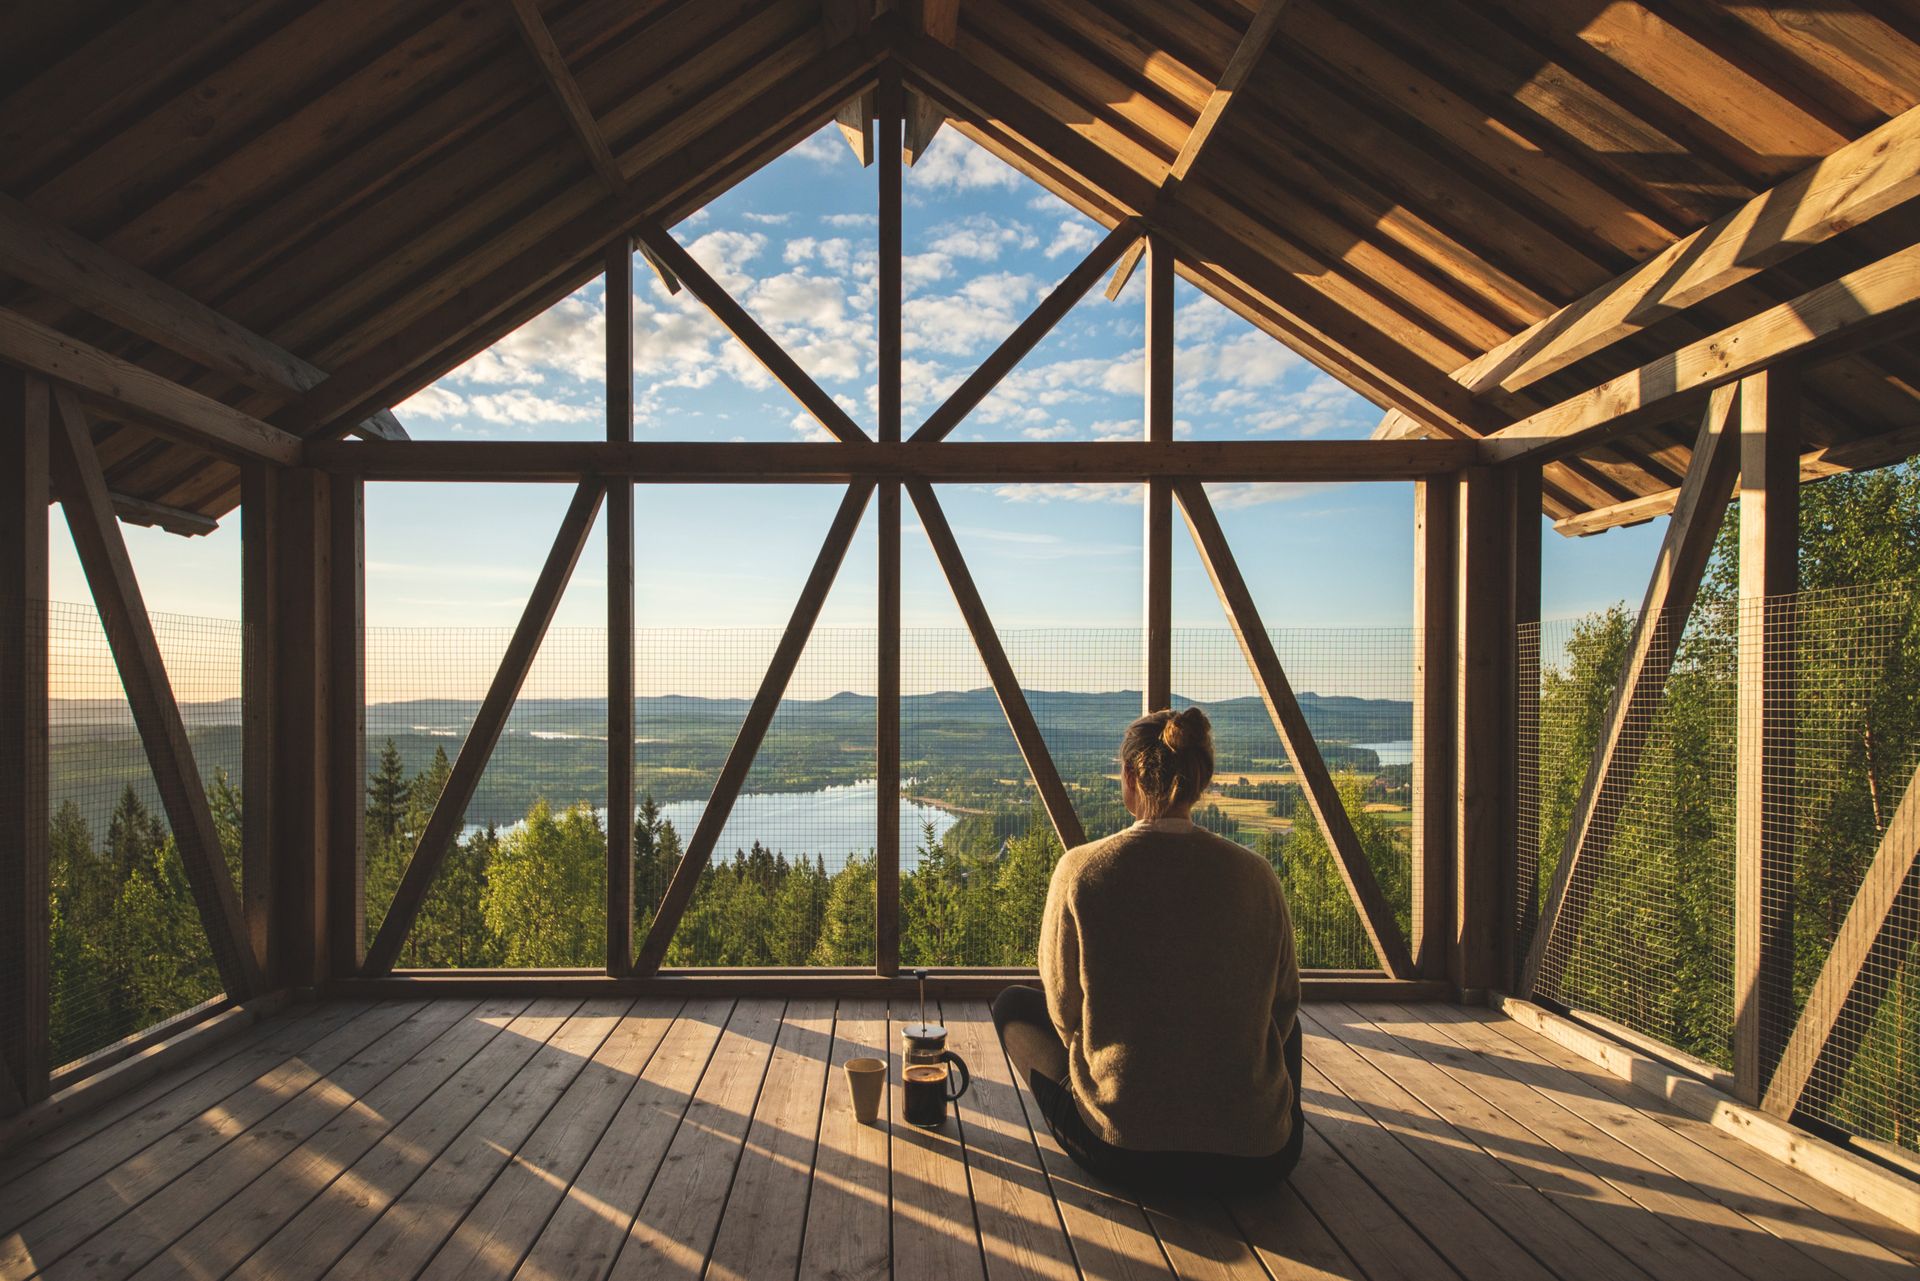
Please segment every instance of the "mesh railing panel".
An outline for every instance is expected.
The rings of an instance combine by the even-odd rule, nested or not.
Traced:
[[[1791,862],[1791,876],[1762,881],[1768,911],[1790,911],[1794,943],[1791,1001],[1761,1004],[1762,1043],[1785,1047],[1885,841],[1902,839],[1894,819],[1920,764],[1920,585],[1904,582],[1804,593],[1748,606],[1745,616],[1757,622],[1759,609],[1786,642],[1763,657],[1773,675],[1787,675],[1793,695],[1789,723],[1768,725],[1769,738],[1791,750],[1785,786],[1767,796],[1763,820],[1767,835]],[[1823,1046],[1797,1049],[1791,1067],[1807,1079],[1799,1104],[1804,1114],[1868,1139],[1920,1151],[1920,873],[1912,866],[1911,829],[1906,829],[1909,848],[1891,847],[1881,884],[1895,889],[1890,911]]]
[[[1589,863],[1570,885],[1562,920],[1545,949],[1539,994],[1610,1018],[1722,1068],[1733,1067],[1737,703],[1742,650],[1761,646],[1761,621],[1776,637],[1772,651],[1746,655],[1791,692],[1765,728],[1774,779],[1761,808],[1765,839],[1787,866],[1761,882],[1762,910],[1772,919],[1791,918],[1792,978],[1788,999],[1763,999],[1758,1015],[1763,1045],[1787,1047],[1920,763],[1920,589],[1905,581],[1746,602],[1702,601],[1675,652],[1664,632],[1652,641],[1652,662],[1674,659],[1664,694],[1628,720],[1622,737],[1641,748],[1632,774],[1616,771],[1595,807]],[[1538,748],[1523,764],[1516,867],[1518,947],[1527,948],[1559,863],[1631,636],[1631,617],[1619,610],[1524,627],[1519,636],[1522,672],[1537,658],[1539,681],[1520,688],[1521,742]],[[1886,920],[1826,1041],[1799,1047],[1783,1067],[1807,1078],[1800,1114],[1866,1138],[1914,1150],[1920,1115],[1920,878],[1910,869],[1892,890]]]
[[[1669,672],[1657,696],[1636,700],[1617,737],[1614,762],[1592,808],[1585,844],[1554,934],[1547,943],[1537,992],[1542,996],[1595,1012],[1719,1066],[1731,1066],[1734,746],[1734,613],[1701,605],[1676,648],[1664,625],[1649,639],[1644,670]],[[1535,856],[1537,896],[1543,903],[1565,851],[1596,744],[1609,722],[1611,699],[1630,644],[1632,622],[1622,610],[1582,619],[1546,622],[1536,632],[1539,667],[1537,784],[1521,804],[1521,846]]]
[[[56,602],[49,606],[49,725],[51,1062],[56,1066],[86,1056],[220,994],[222,985],[99,615],[91,606]],[[242,628],[237,622],[155,614],[150,619],[201,775],[235,888],[241,888],[242,761],[240,712]]]

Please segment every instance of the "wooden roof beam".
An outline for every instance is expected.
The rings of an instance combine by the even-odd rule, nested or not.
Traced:
[[[935,100],[920,92],[907,90],[901,159],[910,167],[923,155],[946,120],[946,112]],[[921,0],[919,22],[922,35],[951,49],[956,44],[958,32],[960,0]]]
[[[1249,24],[1160,186],[1164,197],[1185,180],[1218,127],[1229,106],[1271,44],[1288,0],[1265,0]],[[1122,257],[1104,294],[1110,301],[1118,298],[1145,251],[1144,240],[1135,243]]]
[[[102,317],[174,353],[263,391],[287,395],[305,392],[326,379],[328,373],[6,195],[0,193],[0,269],[78,309]],[[404,440],[408,435],[391,413],[382,409],[354,428],[357,433],[373,439]]]
[[[301,438],[50,328],[9,309],[0,309],[0,359],[66,384],[166,434],[227,456],[289,466],[300,459]]]
[[[1920,194],[1920,107],[1891,120],[1567,306],[1535,323],[1456,372],[1452,378],[1478,393],[1496,388],[1514,393],[1586,359],[1668,317],[1720,295],[1804,249],[1818,245]],[[1409,427],[1397,414],[1388,413],[1375,435],[1401,435]]]
[[[509,0],[521,36],[538,66],[543,81],[554,96],[570,128],[594,170],[613,197],[624,200],[629,194],[629,183],[593,113],[540,12],[536,0]],[[670,293],[678,293],[681,282],[655,258],[651,250],[642,247],[641,254]]]
[[[1884,336],[1889,327],[1910,320],[1920,297],[1920,243],[1847,274],[1495,432],[1482,441],[1483,454],[1492,462],[1540,462],[1561,457],[1642,426],[1656,413],[1676,410],[1679,402],[1736,381],[1780,361],[1840,345],[1860,345]]]

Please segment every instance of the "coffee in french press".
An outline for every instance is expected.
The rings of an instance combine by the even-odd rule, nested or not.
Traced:
[[[920,987],[920,1022],[903,1026],[902,1089],[903,1114],[908,1123],[924,1128],[937,1129],[944,1126],[948,1104],[961,1098],[970,1086],[970,1073],[963,1059],[946,1047],[946,1027],[929,1022],[926,1015],[925,990],[927,970],[915,971]],[[950,1084],[957,1074],[957,1089]]]

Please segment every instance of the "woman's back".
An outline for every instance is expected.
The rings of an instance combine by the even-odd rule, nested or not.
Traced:
[[[1282,1054],[1300,999],[1293,933],[1278,879],[1264,859],[1181,818],[1145,821],[1068,853],[1055,871],[1043,923],[1039,960],[1051,1019],[1066,1045],[1074,1100],[1091,1127],[1109,1144],[1136,1150],[1201,1151],[1248,1156],[1271,1154],[1290,1138],[1295,1089]]]

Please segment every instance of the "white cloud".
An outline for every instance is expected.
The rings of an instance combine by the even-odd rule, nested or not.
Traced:
[[[856,213],[836,213],[822,216],[821,221],[831,227],[846,229],[877,226],[878,219],[876,214]]]
[[[791,149],[787,155],[803,159],[822,166],[833,166],[854,160],[851,149],[836,125],[828,124]]]
[[[1060,223],[1054,237],[1045,250],[1045,255],[1051,259],[1070,253],[1083,254],[1099,243],[1100,236],[1090,225],[1077,219],[1067,219]]]
[[[1031,229],[1019,222],[1002,222],[984,214],[973,214],[944,224],[934,229],[930,247],[936,253],[950,257],[995,262],[1005,251],[1035,248],[1039,242]]]
[[[466,412],[467,406],[465,399],[456,393],[435,383],[424,388],[395,407],[394,413],[403,419],[411,417],[424,419],[445,420],[457,417]]]
[[[1065,501],[1078,502],[1136,502],[1140,500],[1142,487],[1134,483],[1077,482],[1015,483],[994,489],[996,496],[1015,502]]]
[[[1022,180],[1017,172],[954,130],[948,129],[941,131],[915,165],[907,171],[907,183],[914,188],[961,190],[1016,189]]]
[[[746,212],[741,216],[748,221],[763,225],[783,225],[789,222],[792,216],[790,212],[772,213]]]
[[[579,290],[446,375],[442,381],[468,385],[542,384],[551,373],[598,380],[604,368],[604,312]]]
[[[1251,417],[1244,425],[1248,433],[1303,438],[1358,428],[1363,432],[1371,428],[1379,411],[1363,398],[1325,374],[1317,373],[1306,385],[1272,400],[1272,407]]]
[[[593,406],[579,405],[540,395],[523,388],[513,388],[501,393],[470,396],[468,403],[469,411],[483,421],[509,425],[583,422],[599,418],[602,410]]]
[[[745,267],[757,259],[766,246],[767,238],[764,234],[725,230],[716,230],[703,235],[687,246],[687,252],[731,292],[736,292],[751,281]]]
[[[1240,510],[1277,502],[1290,501],[1312,491],[1313,486],[1274,482],[1215,482],[1204,486],[1212,505],[1217,509]]]

